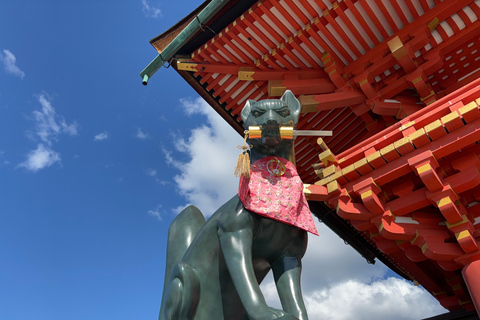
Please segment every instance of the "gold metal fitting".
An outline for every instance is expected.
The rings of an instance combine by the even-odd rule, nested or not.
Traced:
[[[281,127],[280,130],[280,134],[282,139],[293,139],[294,128],[292,127]]]
[[[262,136],[262,128],[259,126],[249,126],[248,130],[249,132],[249,138],[254,139],[260,139]],[[281,139],[293,139],[294,137],[294,128],[292,127],[280,127],[280,131]]]
[[[249,132],[249,138],[254,139],[258,139],[262,137],[262,131],[260,126],[249,126],[248,130]]]

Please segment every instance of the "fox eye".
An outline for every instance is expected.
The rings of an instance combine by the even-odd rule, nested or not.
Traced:
[[[285,117],[289,116],[291,114],[289,109],[284,109],[276,112],[280,115],[280,116]]]
[[[264,114],[265,113],[258,110],[254,110],[250,113],[256,118],[257,118]]]

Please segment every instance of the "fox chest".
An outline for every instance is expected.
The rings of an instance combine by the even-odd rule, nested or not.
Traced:
[[[252,251],[252,257],[255,259],[264,259],[270,263],[272,263],[281,257],[290,256],[303,256],[307,245],[307,232],[297,227],[290,225],[254,214],[256,222],[257,227],[253,236]]]

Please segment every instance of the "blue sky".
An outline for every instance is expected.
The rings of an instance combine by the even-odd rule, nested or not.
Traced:
[[[236,192],[238,180],[232,174],[238,152],[236,146],[244,141],[211,110],[173,69],[161,69],[144,87],[138,74],[157,54],[147,41],[166,30],[199,5],[202,1],[115,1],[5,0],[0,3],[0,319],[12,320],[25,319],[156,319],[162,294],[166,237],[169,223],[180,209],[191,203],[197,205],[207,216]],[[320,237],[312,238],[304,264],[304,292],[311,319],[323,317],[336,320],[355,319],[384,319],[388,309],[390,319],[417,319],[445,312],[424,290],[396,277],[379,263],[372,267],[320,223]],[[262,287],[269,303],[278,305],[270,278]],[[405,313],[406,308],[419,311]]]

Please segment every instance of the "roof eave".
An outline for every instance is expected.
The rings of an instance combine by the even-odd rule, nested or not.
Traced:
[[[140,75],[142,78],[142,84],[147,85],[149,78],[163,66],[166,62],[170,61],[177,51],[189,41],[198,31],[203,30],[203,26],[207,24],[230,0],[212,0],[171,42],[167,45],[161,53],[156,57],[141,71]]]

